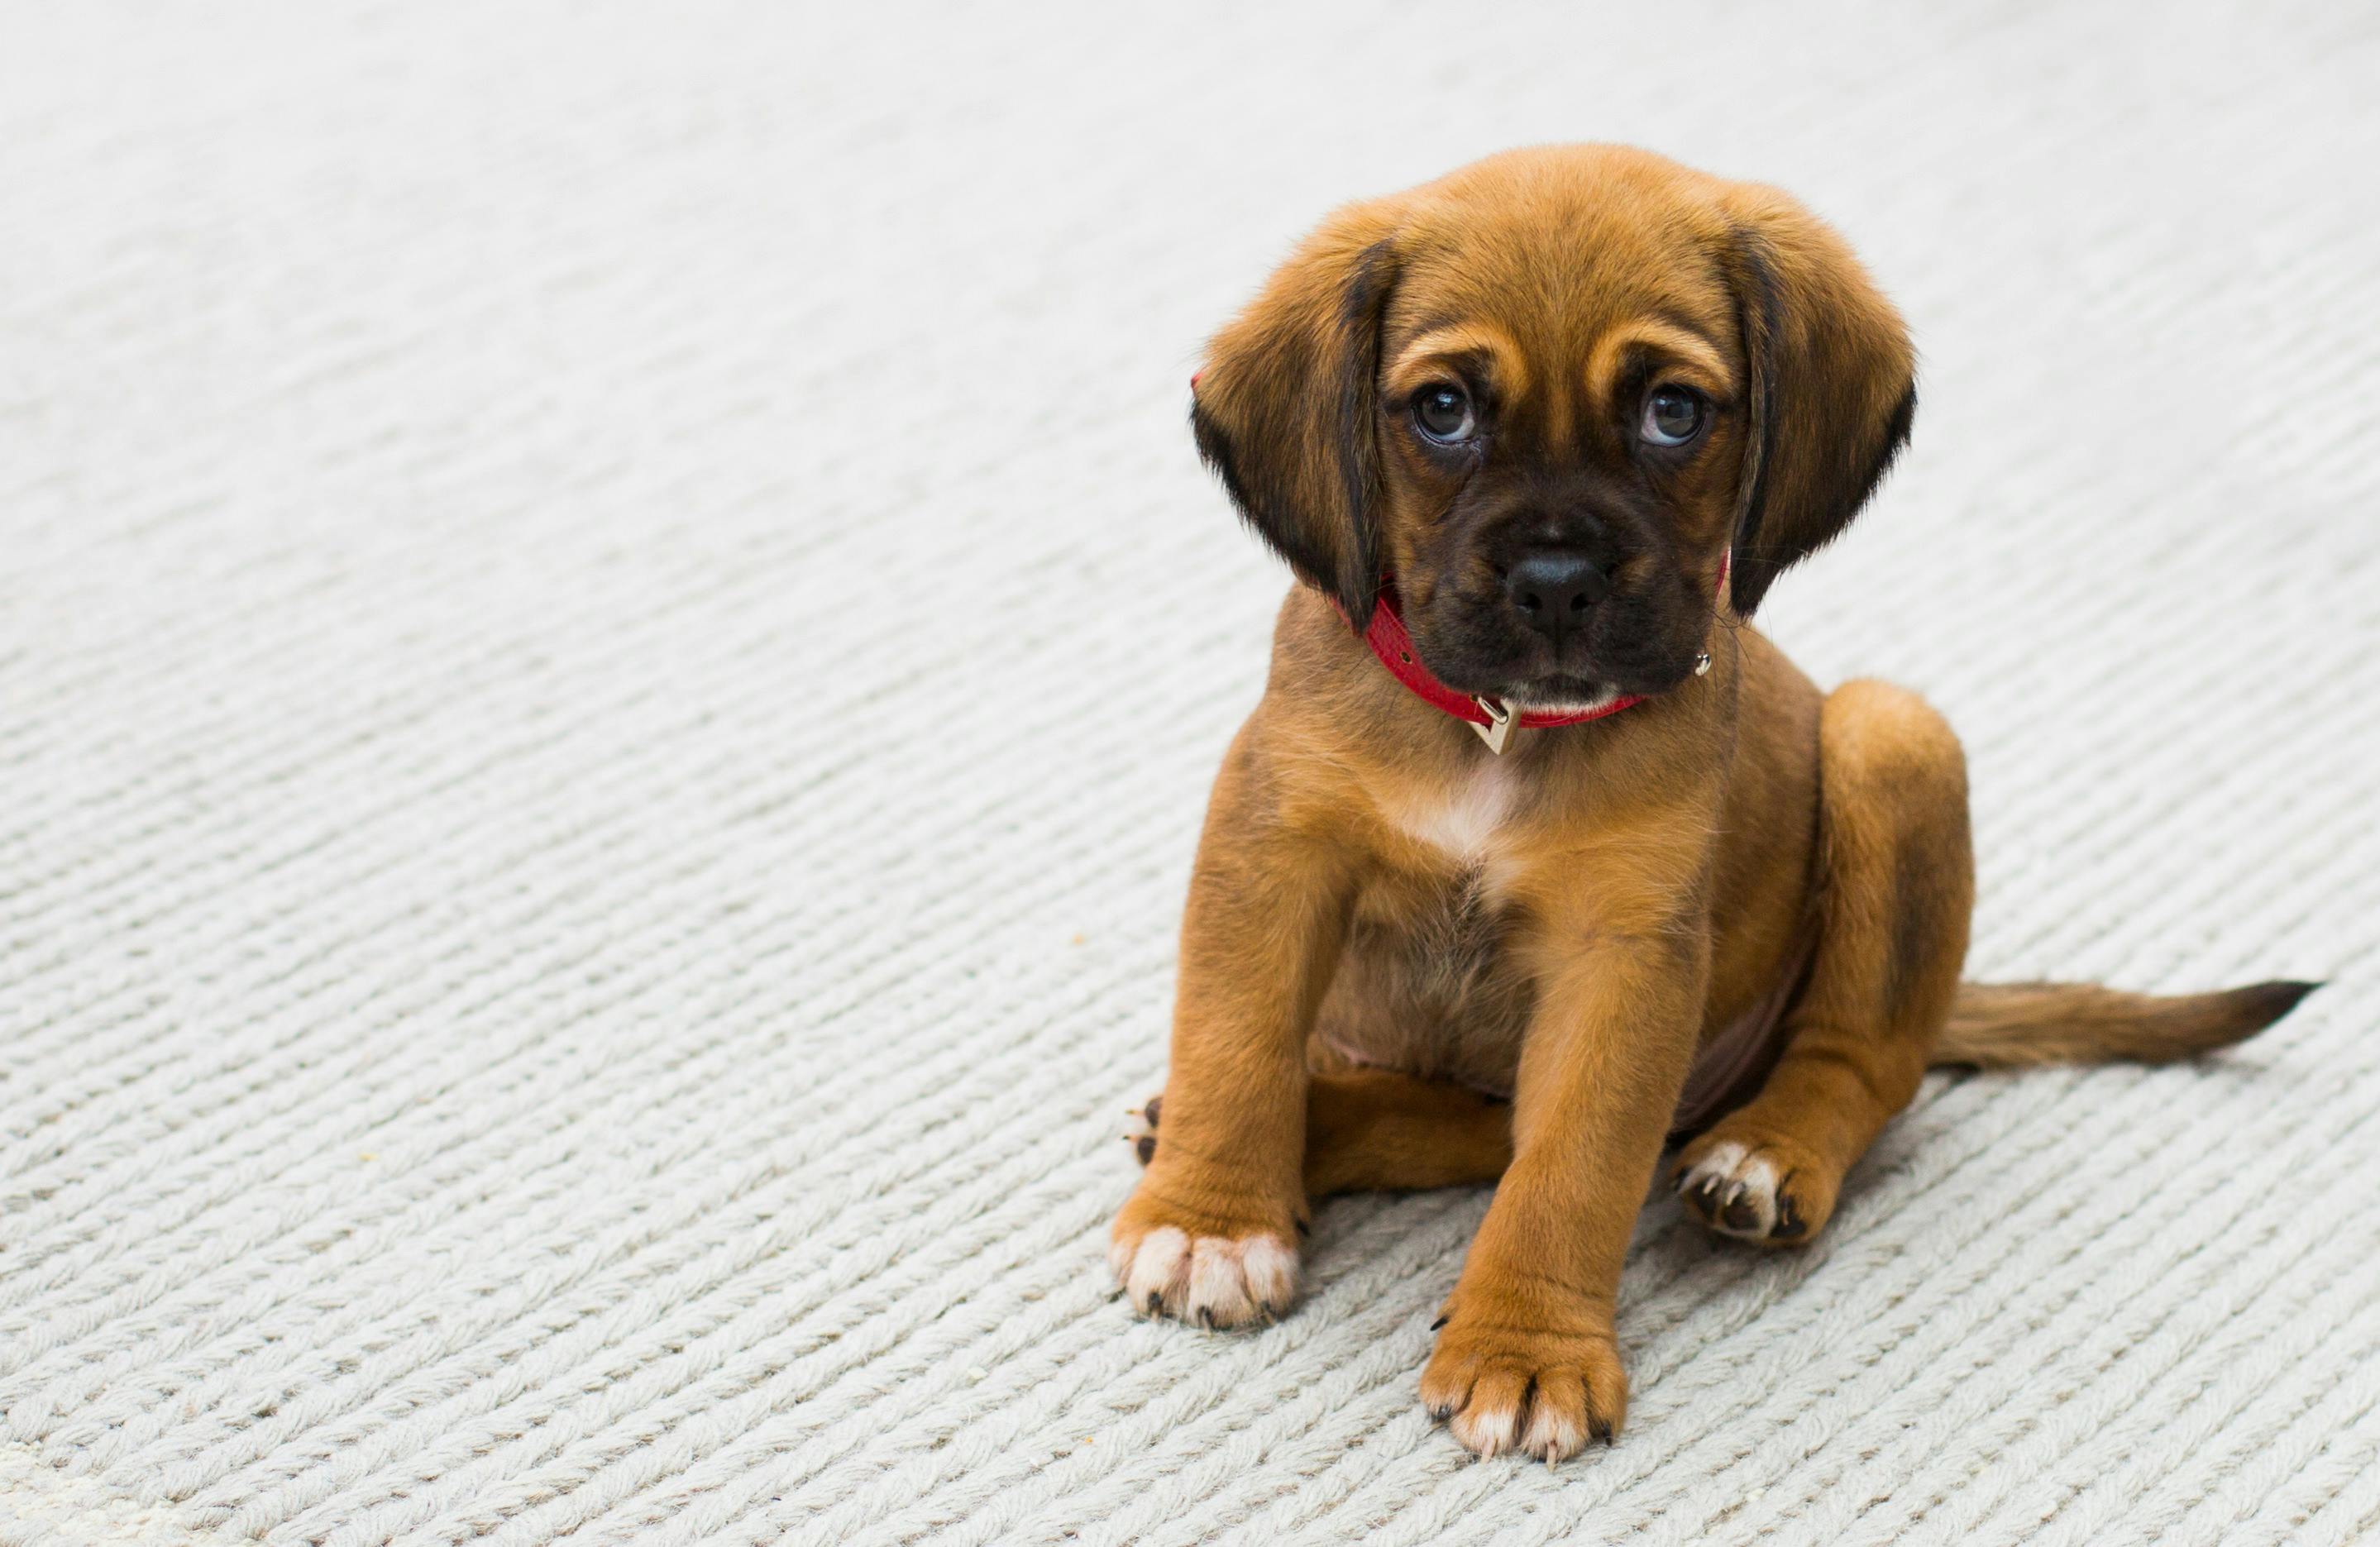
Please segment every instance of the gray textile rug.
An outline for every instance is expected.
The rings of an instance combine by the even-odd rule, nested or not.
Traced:
[[[188,13],[96,4],[15,8],[0,40],[0,1541],[655,1543],[2348,1542],[2380,1531],[2380,32],[2370,6],[1120,7],[293,6]],[[1327,1206],[1299,1311],[1253,1336],[1143,1323],[1108,1298],[1103,1227],[1131,1181],[1121,1114],[1161,1082],[1176,917],[1207,781],[1257,686],[1282,580],[1195,463],[1183,417],[1199,342],[1323,210],[1516,142],[1620,138],[1795,189],[1845,230],[1911,317],[1925,359],[1915,446],[1855,537],[1779,586],[1764,622],[1821,679],[1880,673],[1928,693],[1969,739],[1983,863],[1974,972],[2183,988],[2286,975],[2336,980],[2267,1038],[2202,1067],[1930,1081],[1807,1252],[1756,1255],[1647,1206],[1621,1311],[1636,1398],[1621,1444],[1560,1468],[1470,1461],[1416,1408],[1427,1325],[1488,1200],[1471,1191]]]

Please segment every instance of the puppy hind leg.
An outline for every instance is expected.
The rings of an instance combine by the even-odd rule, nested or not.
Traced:
[[[1512,1151],[1510,1106],[1461,1087],[1382,1069],[1318,1070],[1309,1078],[1304,1179],[1308,1198],[1361,1190],[1411,1190],[1495,1182],[1509,1165]],[[1134,1115],[1142,1126],[1126,1136],[1143,1165],[1153,1157],[1161,1141],[1162,1096]]]
[[[1838,689],[1825,703],[1820,724],[1821,864],[1818,941],[1806,985],[1786,1019],[1787,1043],[1776,1067],[1754,1099],[1683,1147],[1674,1175],[1689,1209],[1718,1231],[1767,1244],[1798,1244],[1811,1239],[1832,1215],[1842,1177],[1913,1094],[1955,995],[1967,945],[1974,890],[1963,753],[1947,723],[1916,695],[1881,683],[1857,682]]]
[[[1314,1075],[1309,1091],[1305,1175],[1309,1198],[1359,1190],[1408,1190],[1496,1182],[1512,1157],[1512,1107],[1466,1089],[1390,1070],[1367,1069]]]

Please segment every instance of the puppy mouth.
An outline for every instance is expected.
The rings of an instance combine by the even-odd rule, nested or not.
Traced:
[[[1630,695],[1652,696],[1678,686],[1694,673],[1693,657],[1664,637],[1674,620],[1660,616],[1602,619],[1593,630],[1585,627],[1553,637],[1514,626],[1500,596],[1488,602],[1441,590],[1404,608],[1405,625],[1424,665],[1449,688],[1539,712],[1573,712],[1599,707]],[[1612,610],[1645,610],[1619,597],[1605,604]]]
[[[1596,662],[1575,659],[1580,651],[1568,651],[1574,659],[1563,661],[1543,640],[1479,636],[1486,629],[1444,645],[1416,630],[1413,636],[1425,664],[1441,682],[1459,692],[1490,697],[1517,707],[1555,712],[1596,707],[1632,690]]]
[[[1554,672],[1514,683],[1498,696],[1512,707],[1537,712],[1580,712],[1602,707],[1623,695],[1621,689],[1612,683],[1568,672]]]

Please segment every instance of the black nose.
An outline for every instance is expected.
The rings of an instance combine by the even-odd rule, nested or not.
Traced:
[[[1512,566],[1506,576],[1506,588],[1512,604],[1533,629],[1559,642],[1564,633],[1584,624],[1591,609],[1610,594],[1610,580],[1597,566],[1576,553],[1555,550],[1529,554]]]

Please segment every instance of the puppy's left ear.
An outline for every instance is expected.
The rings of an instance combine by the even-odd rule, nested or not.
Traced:
[[[1903,322],[1840,236],[1790,197],[1769,187],[1738,184],[1725,200],[1734,228],[1727,262],[1733,274],[1751,381],[1750,428],[1739,489],[1730,600],[1738,615],[1750,616],[1777,575],[1841,533],[1864,504],[1908,437],[1915,405],[1914,358]]]
[[[1381,577],[1379,508],[1382,497],[1377,406],[1379,321],[1398,272],[1393,212],[1385,202],[1353,206],[1333,215],[1276,272],[1256,301],[1216,336],[1194,386],[1193,428],[1202,456],[1220,475],[1241,514],[1304,581],[1334,598],[1359,632],[1371,619]]]

